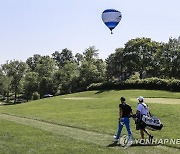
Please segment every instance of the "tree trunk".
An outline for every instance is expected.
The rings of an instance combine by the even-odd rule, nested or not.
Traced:
[[[15,105],[17,98],[17,89],[18,89],[16,85],[15,87],[15,92],[14,103]]]
[[[140,72],[140,79],[144,78],[143,77],[143,72]]]
[[[7,98],[6,102],[9,103],[9,90],[7,93]]]

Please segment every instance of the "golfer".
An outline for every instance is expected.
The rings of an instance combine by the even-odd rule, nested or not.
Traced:
[[[130,127],[130,119],[129,119],[132,114],[132,110],[130,105],[126,103],[125,98],[123,97],[120,98],[121,104],[119,104],[119,124],[118,128],[117,135],[114,136],[115,142],[118,142],[123,126],[125,125],[128,133],[129,139],[132,139],[132,133]]]
[[[140,130],[140,134],[142,139],[144,140],[144,131],[149,137],[149,141],[152,142],[153,136],[145,129],[146,125],[142,120],[142,116],[144,115],[149,116],[151,116],[147,105],[144,103],[144,99],[141,95],[138,99],[139,102],[136,111],[137,109],[136,114],[136,115],[138,119],[136,125],[136,129],[139,130]]]

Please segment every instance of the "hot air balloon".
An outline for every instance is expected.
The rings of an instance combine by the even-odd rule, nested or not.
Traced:
[[[107,9],[103,11],[102,15],[102,19],[106,26],[111,30],[111,34],[113,34],[112,31],[119,23],[122,17],[122,15],[120,11],[113,9]]]

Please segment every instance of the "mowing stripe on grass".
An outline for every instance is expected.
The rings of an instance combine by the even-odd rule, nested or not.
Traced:
[[[17,123],[26,125],[37,128],[54,133],[66,136],[72,138],[90,143],[91,143],[103,146],[107,146],[112,139],[112,136],[105,134],[101,134],[94,132],[83,130],[81,129],[64,126],[59,125],[32,119],[22,117],[14,116],[15,115],[1,114],[0,112],[0,118],[15,122]]]
[[[112,141],[112,136],[107,134],[101,134],[97,132],[94,132],[81,129],[58,125],[59,124],[54,124],[47,122],[42,121],[34,119],[31,119],[27,117],[20,117],[15,115],[11,115],[3,113],[0,113],[0,118],[17,123],[40,129],[43,130],[53,133],[61,135],[88,143],[90,143],[98,145],[105,147],[111,144],[110,142]],[[177,148],[173,148],[165,146],[157,145],[159,146],[154,146],[153,149],[157,151],[160,150],[160,151],[163,150],[169,153],[173,153],[179,151],[179,149]],[[136,149],[137,151],[138,147],[128,149],[131,150],[128,152],[132,153]],[[148,146],[142,148],[146,151],[148,147]],[[112,148],[116,148],[119,149],[118,145]]]

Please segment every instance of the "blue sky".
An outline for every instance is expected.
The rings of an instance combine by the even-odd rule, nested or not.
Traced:
[[[29,57],[35,54],[46,55],[50,55],[55,51],[60,51],[65,48],[70,49],[74,54],[84,52],[84,50],[90,46],[95,46],[99,51],[99,57],[104,59],[114,52],[116,48],[123,47],[128,40],[138,37],[149,37],[156,41],[163,42],[168,42],[169,37],[173,37],[177,38],[180,34],[180,0],[153,0],[149,1],[141,0],[0,0],[0,54],[1,52],[0,60],[0,64],[4,64],[8,60],[13,60],[13,59],[25,61]],[[118,26],[114,29],[114,33],[112,36],[109,30],[102,21],[101,16],[102,12],[106,9],[112,9],[110,8],[116,9],[122,12],[122,19]]]

